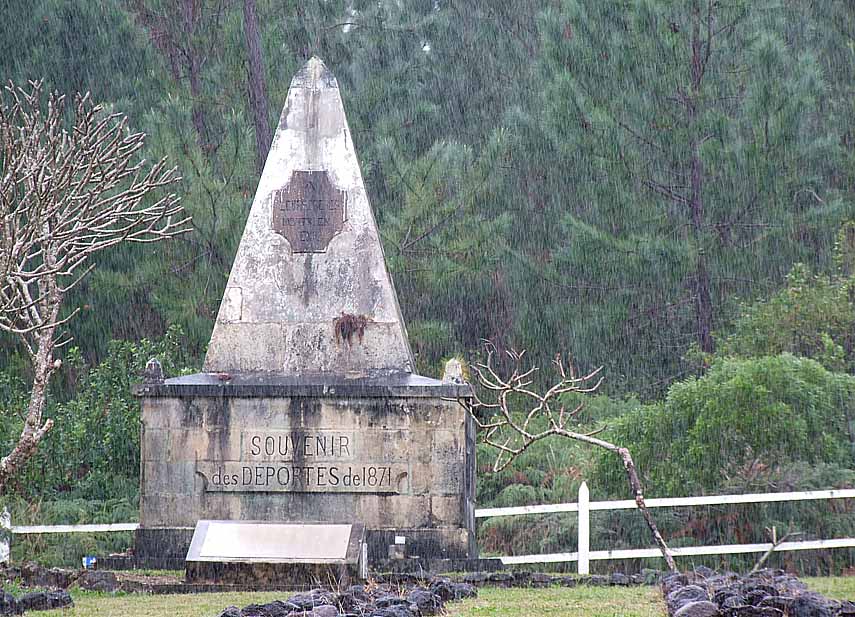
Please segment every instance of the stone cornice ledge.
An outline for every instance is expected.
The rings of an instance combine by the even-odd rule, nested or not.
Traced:
[[[472,396],[471,385],[451,383],[408,373],[391,373],[353,378],[324,374],[293,376],[270,373],[246,373],[225,375],[220,373],[198,373],[191,375],[168,379],[161,382],[137,384],[133,388],[133,393],[140,397],[189,397],[193,396],[212,397],[262,398],[273,397],[370,398],[405,397],[468,398]]]

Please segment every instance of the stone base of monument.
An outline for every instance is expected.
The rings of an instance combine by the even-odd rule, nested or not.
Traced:
[[[347,586],[354,581],[367,578],[367,548],[364,541],[365,531],[361,524],[297,524],[251,521],[220,521],[202,520],[197,525],[186,557],[185,574],[186,582],[191,584],[212,583],[223,585],[274,585],[281,583],[312,586]]]
[[[405,557],[436,559],[475,557],[474,493],[475,433],[473,422],[458,400],[470,394],[469,387],[402,373],[356,380],[330,377],[312,379],[268,374],[234,375],[226,382],[209,373],[144,384],[138,391],[145,396],[142,406],[140,525],[134,547],[139,558],[184,556],[197,520],[268,520],[307,523],[363,523],[366,529],[370,563],[386,559],[397,535],[406,537]]]
[[[133,557],[129,569],[179,570],[184,568],[186,556],[191,543],[194,531],[194,527],[170,527],[168,528],[139,528],[134,532]],[[122,569],[111,563],[108,569]]]

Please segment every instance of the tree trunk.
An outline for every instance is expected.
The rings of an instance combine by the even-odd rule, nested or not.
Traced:
[[[713,307],[710,291],[710,280],[706,265],[706,258],[703,249],[699,249],[696,267],[695,288],[695,298],[696,316],[698,332],[697,336],[700,349],[704,352],[712,354],[715,350],[715,342],[712,335]]]
[[[618,447],[616,451],[620,457],[624,466],[637,507],[641,512],[652,534],[655,541],[667,564],[670,571],[675,572],[678,570],[672,554],[647,507],[644,499],[640,481],[632,458],[628,449],[624,447]]]
[[[261,51],[255,0],[244,0],[244,22],[246,43],[248,55],[248,88],[250,103],[252,109],[256,141],[257,167],[260,174],[262,172],[271,144],[271,134],[269,122],[268,102],[264,66]]]
[[[201,60],[197,51],[194,47],[194,35],[200,16],[200,9],[196,0],[184,0],[182,8],[186,39],[186,45],[182,50],[185,56],[191,97],[191,120],[197,135],[197,143],[204,152],[208,150],[208,136],[207,119],[202,100]]]
[[[704,170],[700,150],[702,143],[699,136],[692,145],[690,168],[691,192],[689,198],[691,225],[697,252],[694,286],[697,339],[701,351],[711,353],[715,351],[715,344],[712,336],[713,310],[710,288],[710,279],[703,244],[705,217],[705,206],[703,198]],[[707,41],[706,51],[701,40],[700,16],[697,6],[695,10],[691,47],[692,55],[691,75],[692,79],[692,96],[687,107],[688,117],[690,127],[697,119],[701,86],[712,41]]]
[[[39,443],[53,426],[53,420],[49,419],[42,425],[42,419],[50,377],[55,370],[52,355],[55,327],[49,327],[39,332],[37,343],[38,347],[35,355],[33,368],[34,372],[33,385],[26,419],[20,438],[11,452],[0,460],[0,496],[4,493],[10,480],[16,473],[34,454]]]
[[[670,571],[674,572],[678,571],[671,551],[660,532],[654,518],[650,513],[643,495],[642,485],[629,449],[625,447],[621,447],[593,436],[578,433],[559,428],[553,431],[559,435],[603,448],[616,454],[620,457],[636,504],[644,519]]]

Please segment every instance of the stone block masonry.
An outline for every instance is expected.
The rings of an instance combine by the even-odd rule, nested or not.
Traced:
[[[403,377],[398,386],[347,382],[326,386],[339,394],[323,396],[314,386],[284,380],[261,387],[238,380],[223,387],[212,377],[207,387],[196,376],[143,386],[140,537],[145,541],[147,528],[161,530],[148,536],[163,538],[163,529],[190,528],[200,519],[292,521],[338,523],[359,521],[365,525],[373,560],[385,558],[390,534],[407,536],[407,555],[429,558],[461,558],[474,555],[474,473],[474,434],[470,419],[455,397],[467,395],[465,387],[414,376]]]
[[[140,527],[135,552],[144,560],[171,559],[186,552],[192,530],[200,520],[252,521],[298,523],[359,523],[365,526],[370,562],[386,559],[400,536],[405,536],[405,557],[474,558],[474,427],[459,399],[472,395],[468,386],[413,375],[414,360],[355,151],[336,78],[318,58],[312,58],[294,77],[252,205],[214,326],[202,373],[164,381],[154,370],[136,391],[142,400]]]

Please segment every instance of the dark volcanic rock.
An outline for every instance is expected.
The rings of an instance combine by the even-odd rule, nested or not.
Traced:
[[[829,600],[818,594],[809,592],[795,598],[789,610],[791,617],[833,617],[837,604]]]
[[[678,573],[667,573],[660,580],[663,593],[666,597],[671,593],[678,588],[688,584],[688,579],[685,575]]]
[[[477,596],[477,591],[473,585],[466,583],[458,583],[450,581],[446,579],[437,579],[431,583],[430,590],[441,598],[444,602]]]
[[[855,617],[855,603],[834,601],[808,590],[804,584],[795,577],[781,570],[762,570],[742,578],[732,573],[717,574],[698,568],[686,578],[676,574],[669,574],[662,577],[661,585],[669,613],[673,617],[706,617],[714,615],[725,617]],[[711,597],[712,603],[706,600]]]
[[[426,617],[442,613],[445,600],[451,601],[476,595],[476,589],[471,584],[454,582],[444,578],[431,579],[431,587],[381,584],[373,586],[368,589],[360,585],[352,586],[337,594],[318,589],[293,595],[284,601],[279,600],[263,605],[253,604],[239,610],[235,607],[226,608],[218,617]]]
[[[553,577],[549,575],[542,573],[532,573],[529,579],[529,585],[533,587],[547,587],[553,585]]]
[[[696,566],[693,571],[695,575],[701,577],[705,579],[709,578],[712,576],[716,575],[715,571],[714,571],[708,567],[700,565],[702,566]]]
[[[339,594],[336,598],[335,603],[345,614],[353,612],[358,613],[360,607],[370,603],[370,597],[366,594],[361,586],[354,586]]]
[[[14,596],[0,589],[0,616],[18,615],[22,613],[23,610],[18,601]]]
[[[370,617],[413,617],[416,615],[404,605],[389,606],[391,607],[377,609],[370,614]]]
[[[686,603],[674,613],[674,617],[718,617],[720,613],[717,606],[713,603],[705,600]]]
[[[721,602],[716,602],[722,610],[736,609],[747,605],[743,597],[738,595],[732,595],[727,597]]]
[[[452,583],[452,587],[453,595],[452,600],[459,600],[467,598],[472,598],[477,596],[477,589],[472,585],[465,583]]]
[[[92,591],[106,592],[110,593],[116,591],[119,587],[118,579],[114,573],[106,571],[88,570],[84,570],[79,575],[76,582],[80,588]]]
[[[666,596],[666,603],[671,611],[675,612],[683,606],[689,603],[709,600],[708,592],[702,587],[693,584],[684,586],[676,589]]]
[[[794,602],[794,598],[787,596],[776,595],[765,598],[758,606],[775,608],[783,612],[789,612]]]
[[[742,596],[734,589],[730,587],[726,587],[718,590],[712,595],[712,601],[722,607],[727,603],[730,607],[744,604]]]
[[[421,614],[426,616],[435,614],[441,611],[443,606],[443,601],[440,596],[431,591],[423,589],[414,589],[407,595],[407,600],[416,606]]]
[[[293,613],[302,611],[302,609],[293,603],[277,600],[262,606],[271,617],[285,617]]]
[[[20,578],[23,583],[29,587],[33,587],[57,589],[66,589],[75,581],[78,576],[76,571],[57,568],[45,568],[33,562],[29,562],[20,567]]]
[[[745,605],[733,609],[729,609],[723,612],[724,617],[781,617],[785,614],[777,609],[769,607],[760,607]]]
[[[496,572],[488,574],[488,582],[502,586],[511,586],[515,580],[513,575],[505,572]]]
[[[273,617],[264,605],[252,604],[243,608],[240,612],[240,617]]]
[[[417,605],[410,602],[407,598],[403,598],[395,596],[386,596],[375,600],[374,605],[378,610],[405,608],[410,613],[414,615],[418,614],[419,610]]]
[[[310,611],[306,613],[304,613],[305,617],[338,617],[339,613],[338,609],[336,607],[329,605],[316,606],[316,607]]]
[[[379,608],[385,608],[390,606],[399,605],[406,605],[410,602],[405,598],[393,595],[385,595],[375,599],[374,604]]]
[[[489,579],[489,574],[482,572],[477,572],[475,573],[469,573],[463,576],[463,581],[474,585],[486,583]]]
[[[313,590],[309,592],[296,594],[287,599],[287,603],[295,606],[299,611],[308,611],[318,606],[329,605],[333,604],[335,598],[331,593],[321,590]]]
[[[69,594],[64,591],[49,591],[45,592],[38,592],[28,593],[19,598],[20,607],[25,611],[32,610],[47,610],[56,609],[73,606],[73,601]]]

